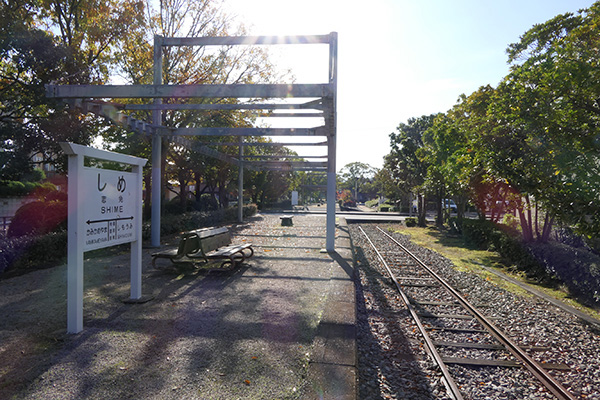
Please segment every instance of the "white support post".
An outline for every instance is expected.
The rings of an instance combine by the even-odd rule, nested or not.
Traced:
[[[158,132],[154,132],[152,140],[152,193],[151,222],[151,247],[160,247],[161,208],[162,186],[162,139]],[[154,70],[153,82],[156,86],[162,84],[162,42],[163,38],[158,35],[154,35]],[[158,126],[162,125],[162,119],[161,110],[155,109],[152,113],[152,121],[154,126]],[[156,98],[153,104],[162,104],[162,99]]]
[[[243,154],[244,156],[243,141],[244,141],[243,137],[240,137],[239,156],[239,165],[238,188],[238,222],[243,223],[243,167],[244,169],[243,162]]]
[[[139,300],[142,296],[142,238],[140,234],[135,241],[131,242],[131,254],[130,258],[131,262],[130,273],[131,286],[130,291],[130,300]],[[139,165],[132,165],[132,172],[137,175],[136,188],[136,192],[141,194],[143,190],[143,180],[142,167]],[[142,232],[142,208],[141,204],[136,210],[134,217],[134,228],[136,232]]]
[[[333,172],[328,168],[327,177],[327,205],[326,228],[326,251],[335,251],[335,230],[336,208],[337,195],[336,188],[336,176],[335,169]],[[331,138],[329,139],[333,142],[330,146],[335,150],[335,139]],[[330,156],[328,160],[335,162],[335,157]]]
[[[160,136],[154,135],[152,139],[152,187],[151,226],[151,247],[160,247],[161,203],[161,197],[162,193],[161,188],[161,167],[162,161],[161,154],[162,140]]]
[[[327,226],[326,235],[326,250],[330,252],[335,250],[335,214],[337,197],[336,186],[336,145],[337,115],[336,111],[337,93],[337,33],[333,31],[330,35],[329,51],[330,49],[329,60],[329,84],[333,93],[328,111],[329,115],[326,120],[329,127],[329,135],[327,139],[328,149],[327,182],[327,213],[326,222]]]
[[[83,328],[83,276],[84,272],[83,265],[84,230],[85,232],[84,211],[79,194],[84,186],[83,175],[78,172],[83,170],[84,162],[84,156],[80,154],[69,155],[68,162],[69,173],[68,176],[68,210],[70,211],[68,215],[68,251],[67,260],[68,264],[67,279],[67,333],[79,333]]]

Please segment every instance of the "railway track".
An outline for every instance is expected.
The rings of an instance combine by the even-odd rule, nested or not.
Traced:
[[[400,296],[421,336],[424,348],[441,373],[443,383],[449,398],[460,400],[464,398],[461,389],[452,375],[448,365],[460,365],[472,368],[525,368],[538,380],[543,387],[557,399],[574,399],[577,398],[548,373],[548,369],[569,370],[566,364],[536,362],[528,352],[547,351],[548,347],[538,346],[519,346],[492,322],[492,318],[486,316],[482,306],[476,307],[432,269],[404,246],[379,227],[364,229],[359,225],[359,230],[371,247],[382,267]],[[375,242],[381,243],[387,241],[386,249],[379,249]]]

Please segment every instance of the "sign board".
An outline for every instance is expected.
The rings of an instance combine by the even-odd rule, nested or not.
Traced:
[[[293,206],[297,206],[299,202],[298,199],[299,201],[298,195],[298,191],[292,191],[291,194],[291,205]]]
[[[69,157],[68,172],[68,214],[67,329],[68,333],[77,333],[83,330],[83,252],[131,242],[131,300],[141,299],[141,267],[142,251],[141,247],[142,213],[142,168],[146,163],[145,159],[97,149],[71,143],[61,143],[61,147]],[[127,165],[131,172],[118,171],[109,169],[84,167],[85,158],[111,162]]]
[[[84,182],[86,186],[83,201],[86,228],[85,233],[84,251],[117,245],[134,241],[138,239],[138,233],[134,226],[135,212],[141,201],[136,190],[136,174],[110,170],[84,167]]]

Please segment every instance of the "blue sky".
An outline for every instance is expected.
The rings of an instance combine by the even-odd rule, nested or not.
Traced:
[[[460,94],[469,94],[486,84],[496,86],[508,72],[506,48],[536,23],[542,23],[557,15],[589,7],[594,1],[572,0],[362,0],[225,0],[226,7],[250,28],[250,33],[257,35],[286,35],[325,34],[335,30],[339,34],[338,130],[337,170],[350,162],[359,161],[381,168],[384,154],[389,153],[389,134],[409,118],[437,112],[444,112],[451,108]],[[287,50],[274,58],[278,64],[294,71],[299,83],[317,83],[326,81],[327,61],[321,49]],[[323,154],[323,149],[313,152],[303,147],[295,149],[300,155]]]

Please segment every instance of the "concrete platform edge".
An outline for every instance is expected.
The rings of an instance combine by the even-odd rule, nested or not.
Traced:
[[[308,368],[308,377],[309,386],[302,397],[304,399],[334,399],[355,400],[357,396],[357,383],[358,375],[356,357],[356,311],[355,302],[354,273],[351,244],[347,225],[345,219],[341,218],[337,228],[336,247],[335,252],[331,252],[332,262],[331,274],[328,293],[323,315],[318,327]]]

